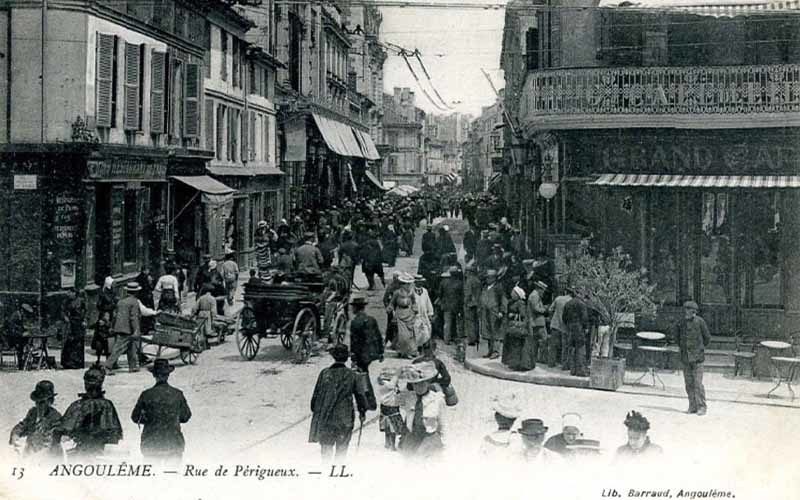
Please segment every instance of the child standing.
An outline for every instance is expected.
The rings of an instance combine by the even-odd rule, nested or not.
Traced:
[[[398,383],[399,375],[396,369],[386,368],[380,372],[378,379],[377,395],[380,403],[380,410],[381,414],[379,430],[385,434],[385,448],[394,451],[398,450],[396,440],[397,436],[405,434],[407,430],[405,423],[401,415],[400,411],[398,395],[399,391]]]

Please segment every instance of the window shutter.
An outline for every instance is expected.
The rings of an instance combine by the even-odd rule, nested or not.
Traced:
[[[113,71],[113,53],[115,45],[115,36],[97,32],[96,65],[96,111],[95,109],[97,127],[111,128],[112,124],[112,113]]]
[[[204,40],[204,73],[206,78],[211,78],[211,53],[212,49],[211,36],[212,30],[210,22],[206,21],[204,23],[204,30],[203,34]]]
[[[551,56],[550,67],[557,68],[561,66],[561,9],[552,9],[551,30],[551,39],[550,44]]]
[[[124,89],[124,130],[139,130],[139,100],[140,46],[136,44],[132,44],[125,42],[125,66]]]
[[[256,113],[252,111],[250,112],[249,135],[249,160],[256,160],[256,154],[257,156],[256,147]]]
[[[214,122],[214,101],[210,99],[205,100],[205,132],[206,136],[205,141],[207,150],[211,151],[215,151],[215,140],[214,133],[215,129]]]
[[[200,66],[197,64],[187,64],[185,75],[184,110],[183,137],[198,137],[200,132],[199,118],[200,118],[200,96],[202,85],[200,80],[201,76]]]
[[[160,134],[165,132],[164,128],[165,102],[165,69],[166,53],[162,52],[153,52],[151,59],[151,80],[150,129],[151,133]]]
[[[228,42],[226,30],[222,29],[220,30],[221,42],[221,79],[225,82],[227,79],[227,60]]]
[[[249,72],[249,89],[247,89],[249,94],[254,94],[258,95],[261,94],[257,91],[256,74],[255,65],[251,62],[248,66]]]
[[[239,86],[239,64],[240,60],[239,55],[239,40],[235,37],[233,37],[232,60],[232,66],[233,79],[232,81],[234,89]]]

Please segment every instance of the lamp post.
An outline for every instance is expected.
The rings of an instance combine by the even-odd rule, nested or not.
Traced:
[[[557,171],[558,167],[557,152],[554,154],[552,148],[548,147],[543,151],[542,158],[542,181],[538,190],[539,195],[546,200],[545,211],[545,241],[549,240],[550,228],[550,201],[556,196],[559,186],[557,179]]]

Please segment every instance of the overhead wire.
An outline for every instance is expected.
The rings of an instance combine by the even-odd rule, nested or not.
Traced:
[[[414,50],[414,54],[420,65],[431,87],[436,95],[445,107],[450,110],[454,109],[444,100],[433,83],[427,70],[424,65],[422,61],[420,52],[418,48]]]

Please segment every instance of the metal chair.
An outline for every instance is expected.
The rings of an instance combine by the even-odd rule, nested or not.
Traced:
[[[18,369],[18,362],[16,349],[9,345],[4,336],[0,334],[0,370],[4,370],[9,369],[14,370]]]
[[[754,361],[756,354],[755,349],[758,344],[758,339],[753,335],[744,333],[742,330],[737,330],[734,334],[736,345],[736,350],[732,354],[734,361],[734,377],[738,376],[741,369],[745,366],[749,366],[751,379],[754,377]]]

